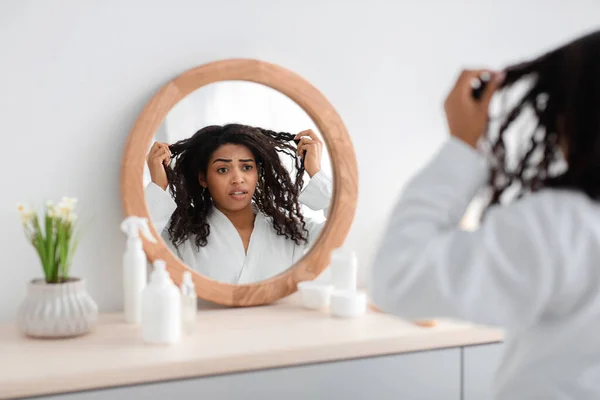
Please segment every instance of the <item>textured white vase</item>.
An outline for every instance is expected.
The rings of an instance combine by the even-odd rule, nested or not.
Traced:
[[[17,325],[22,332],[29,336],[43,338],[63,338],[77,336],[91,332],[94,328],[97,322],[98,309],[96,304],[85,289],[85,280],[73,278],[66,282],[55,284],[48,284],[42,279],[37,279],[29,282],[27,296],[19,308],[17,316]]]

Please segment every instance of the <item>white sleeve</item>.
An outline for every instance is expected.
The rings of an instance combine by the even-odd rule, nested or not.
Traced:
[[[164,190],[153,182],[150,182],[145,189],[145,194],[148,210],[150,217],[150,222],[154,224],[156,231],[161,234],[168,224],[172,215],[177,207],[175,202],[168,192]]]
[[[409,319],[445,317],[465,319],[473,322],[503,326],[525,326],[538,317],[550,298],[555,280],[556,248],[553,238],[554,230],[545,225],[550,219],[545,213],[543,197],[532,195],[510,205],[490,209],[478,230],[471,232],[461,230],[458,225],[468,205],[488,176],[488,169],[482,155],[459,140],[452,137],[428,165],[409,183],[394,210],[371,270],[370,295],[381,310]]]
[[[333,191],[332,179],[321,170],[313,176],[302,192],[299,197],[299,201],[314,211],[323,210],[325,218],[327,218]],[[306,228],[309,233],[309,239],[307,245],[310,246],[318,237],[326,222],[327,221],[319,221],[309,218],[305,218]]]
[[[314,211],[323,210],[327,218],[328,211],[332,197],[333,189],[332,179],[322,170],[321,170],[313,176],[308,183],[299,196],[299,201]]]

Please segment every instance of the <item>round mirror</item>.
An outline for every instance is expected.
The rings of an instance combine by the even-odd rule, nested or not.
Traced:
[[[333,190],[331,165],[328,152],[320,133],[306,112],[285,95],[264,85],[243,81],[225,81],[210,84],[196,90],[178,102],[169,112],[157,132],[149,149],[144,174],[145,195],[151,221],[165,242],[184,264],[208,278],[231,284],[244,284],[262,281],[284,272],[304,256],[316,240],[325,224]]]
[[[186,72],[163,87],[140,115],[132,131],[124,153],[122,175],[123,203],[126,215],[147,216],[158,243],[145,242],[144,247],[150,261],[160,258],[165,260],[173,280],[179,284],[184,270],[191,270],[199,298],[221,304],[241,306],[267,303],[294,292],[299,281],[313,279],[327,267],[331,251],[342,244],[349,230],[356,206],[357,186],[356,160],[349,137],[335,110],[319,92],[300,77],[278,66],[254,60],[228,60],[205,65]]]

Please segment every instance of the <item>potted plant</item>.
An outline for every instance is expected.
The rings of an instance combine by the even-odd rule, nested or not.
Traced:
[[[58,204],[47,202],[43,213],[40,217],[32,210],[22,205],[18,207],[26,237],[38,254],[45,278],[32,279],[28,285],[27,296],[19,308],[17,315],[17,325],[24,334],[34,337],[56,338],[77,336],[90,332],[96,325],[98,312],[96,304],[86,291],[84,279],[70,276],[71,261],[78,245],[77,218],[75,211],[77,199],[63,197]]]

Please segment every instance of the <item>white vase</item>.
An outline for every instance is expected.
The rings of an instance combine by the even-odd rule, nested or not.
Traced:
[[[85,280],[77,278],[72,278],[64,283],[50,284],[41,279],[34,280],[29,283],[27,296],[19,308],[17,316],[17,325],[24,334],[32,337],[47,338],[64,338],[82,335],[92,331],[97,323],[98,307],[85,289]]]

